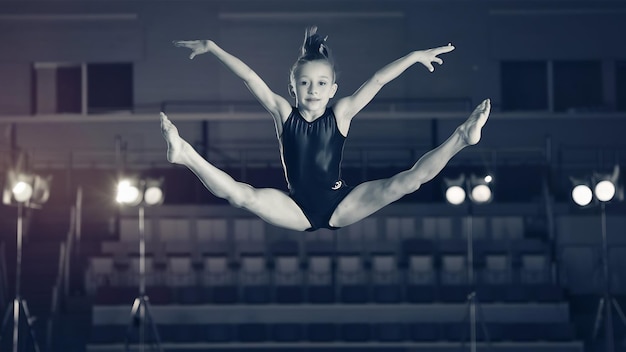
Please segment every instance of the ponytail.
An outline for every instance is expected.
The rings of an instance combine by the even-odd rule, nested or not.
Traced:
[[[290,78],[294,79],[294,73],[298,66],[305,63],[318,60],[323,60],[329,63],[334,72],[334,60],[329,46],[326,44],[327,36],[324,37],[317,33],[317,26],[310,26],[305,31],[305,38],[300,51],[300,55],[292,67],[290,73]]]

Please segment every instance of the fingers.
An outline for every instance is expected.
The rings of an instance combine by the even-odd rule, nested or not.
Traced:
[[[432,50],[436,53],[434,54],[437,55],[450,52],[454,50],[455,48],[453,45],[449,44],[448,45],[440,47],[434,49]]]
[[[177,47],[181,47],[188,48],[192,50],[192,52],[189,57],[189,59],[193,59],[198,54],[197,49],[198,51],[198,45],[197,47],[198,42],[197,40],[194,40],[190,41],[172,41],[173,45]]]
[[[180,47],[189,47],[195,43],[197,41],[176,41],[176,40],[172,42],[175,46]]]

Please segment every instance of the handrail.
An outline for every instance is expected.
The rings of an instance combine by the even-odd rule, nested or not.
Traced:
[[[364,111],[388,112],[415,111],[469,111],[473,108],[472,99],[469,97],[442,97],[440,98],[379,98],[374,100],[368,104]],[[161,111],[168,112],[226,112],[230,113],[243,112],[266,112],[262,106],[255,100],[167,100],[160,103]]]
[[[373,167],[380,166],[408,166],[415,162],[417,157],[428,151],[430,147],[426,145],[409,146],[393,143],[381,143],[366,145],[354,141],[347,146],[344,153],[343,166]],[[29,150],[31,166],[35,169],[72,169],[109,168],[116,169],[116,153],[114,149],[71,150],[46,148]],[[216,167],[252,167],[256,165],[281,166],[278,144],[273,142],[245,145],[213,145],[208,151],[208,157]],[[538,163],[545,161],[545,151],[544,147],[530,148],[485,148],[478,146],[467,150],[453,159],[452,163],[474,159],[478,155],[488,155],[491,160],[495,159],[515,162],[521,160],[534,160]],[[137,169],[172,166],[165,158],[165,151],[161,149],[128,149],[124,152],[128,164]],[[2,163],[4,150],[0,147],[0,166]]]
[[[53,350],[53,340],[55,323],[57,319],[60,306],[60,294],[61,288],[60,284],[61,278],[63,274],[63,265],[66,252],[66,247],[65,242],[61,242],[59,251],[60,253],[58,263],[57,275],[57,279],[52,289],[51,308],[50,316],[48,320],[47,329],[47,334],[46,338],[47,344],[49,350]]]
[[[60,243],[58,266],[56,279],[52,289],[51,308],[50,316],[47,323],[47,344],[50,350],[52,350],[53,338],[55,331],[55,323],[57,319],[61,305],[67,299],[69,288],[69,276],[70,256],[77,226],[77,209],[81,206],[82,198],[82,192],[79,186],[76,201],[76,205],[71,207],[70,214],[70,223],[66,239]]]
[[[5,242],[0,242],[0,307],[4,307],[8,302],[8,281],[6,261],[5,246]]]

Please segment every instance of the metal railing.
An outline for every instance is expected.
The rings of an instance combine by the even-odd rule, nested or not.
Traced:
[[[0,309],[5,307],[9,303],[8,292],[8,284],[7,267],[6,260],[5,243],[0,241]]]

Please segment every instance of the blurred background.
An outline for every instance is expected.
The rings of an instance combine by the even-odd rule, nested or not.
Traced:
[[[488,349],[494,351],[626,351],[626,319],[621,308],[626,304],[626,208],[623,201],[626,118],[626,5],[623,1],[473,1],[341,0],[296,1],[0,0],[0,177],[4,198],[0,210],[0,307],[4,316],[0,351],[105,351],[136,350],[201,351],[440,351]],[[286,188],[273,121],[238,78],[209,54],[189,60],[189,50],[173,47],[172,40],[210,39],[251,66],[276,93],[288,98],[289,69],[297,58],[306,27],[316,24],[333,51],[337,62],[339,97],[350,95],[378,69],[411,51],[453,44],[457,50],[441,56],[445,63],[430,73],[418,63],[386,86],[354,120],[345,149],[343,179],[350,185],[391,176],[413,165],[421,155],[443,142],[483,99],[492,99],[492,113],[479,144],[458,154],[439,176],[413,193],[360,222],[337,231],[294,232],[276,228],[210,194],[188,169],[167,163],[158,114],[164,110],[198,152],[237,179],[257,187]],[[135,192],[141,199],[118,198],[120,180]],[[579,207],[571,195],[575,186],[580,191],[584,199]],[[454,185],[467,196],[449,200]],[[150,186],[160,186],[163,199],[153,198]]]

